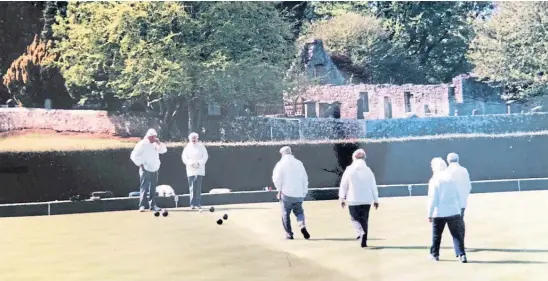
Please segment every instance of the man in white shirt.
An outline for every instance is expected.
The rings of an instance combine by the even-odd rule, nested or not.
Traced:
[[[427,211],[429,222],[432,223],[432,245],[430,251],[430,257],[435,260],[439,260],[440,247],[442,235],[446,224],[447,224],[453,239],[454,248],[457,256],[462,263],[467,263],[464,245],[464,240],[462,224],[462,219],[460,215],[461,209],[460,196],[458,188],[456,184],[451,178],[451,176],[446,169],[447,165],[442,158],[438,157],[431,160],[431,164],[433,175],[429,182]]]
[[[156,193],[156,187],[158,180],[158,173],[161,163],[159,155],[167,152],[166,145],[159,141],[157,137],[157,132],[153,129],[149,129],[143,139],[138,142],[131,154],[130,158],[139,169],[140,179],[140,192],[139,211],[143,212],[145,209],[149,208],[154,211],[160,210],[155,201]],[[148,192],[148,201],[146,200]]]
[[[447,169],[452,178],[456,183],[459,189],[460,199],[461,205],[462,203],[461,210],[461,216],[464,217],[464,213],[467,206],[467,201],[472,189],[472,187],[469,174],[467,169],[459,164],[459,155],[455,153],[449,153],[447,156],[447,161],[449,164]]]
[[[361,239],[361,248],[367,247],[368,223],[370,208],[372,203],[377,210],[379,203],[378,190],[375,177],[372,171],[367,165],[365,161],[366,155],[364,149],[358,149],[352,154],[353,163],[347,167],[342,177],[339,192],[339,198],[342,209],[348,206],[352,223],[356,230],[358,235],[358,239]]]
[[[272,179],[275,187],[278,192],[277,197],[280,200],[282,209],[282,220],[286,235],[286,239],[293,239],[293,235],[290,218],[292,210],[300,226],[302,235],[305,239],[309,239],[310,235],[306,228],[304,211],[302,205],[305,198],[308,192],[308,177],[306,171],[302,162],[295,158],[292,154],[290,146],[285,146],[280,149],[281,158],[274,168]]]
[[[199,140],[199,135],[193,132],[188,136],[189,142],[185,147],[182,154],[182,160],[186,167],[189,188],[190,206],[192,210],[196,208],[201,209],[201,198],[203,177],[205,176],[205,166],[208,160],[208,153],[205,147]]]
[[[464,216],[465,210],[467,206],[467,201],[471,191],[472,187],[469,174],[466,168],[461,166],[459,163],[459,155],[455,153],[449,153],[447,156],[447,161],[449,164],[447,170],[451,176],[452,180],[456,183],[459,190],[461,207],[461,216],[463,220],[463,237],[465,237],[466,229],[464,221]]]

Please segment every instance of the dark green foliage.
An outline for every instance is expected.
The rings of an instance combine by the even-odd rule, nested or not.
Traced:
[[[51,99],[53,108],[62,109],[69,109],[73,103],[65,87],[63,78],[58,68],[50,64],[57,58],[52,51],[52,41],[41,39],[36,35],[34,41],[28,46],[26,51],[19,58],[15,60],[7,71],[3,78],[3,83],[9,91],[11,95],[17,102],[20,106],[27,107],[40,108],[44,106],[44,102],[46,98]]]
[[[548,37],[548,2],[501,2],[497,4],[497,12],[489,19],[478,23],[476,27],[477,36],[471,45],[468,55],[469,60],[475,65],[474,71],[479,77],[489,81],[502,83],[506,89],[503,98],[515,100],[525,100],[529,98],[548,94],[547,88],[548,84],[545,73],[548,68],[548,48],[545,42]]]
[[[364,1],[362,2],[314,2],[309,5],[308,19],[314,22],[320,20],[327,20],[345,15],[349,12],[359,14],[365,17],[374,17],[381,21],[384,28],[388,33],[388,40],[382,46],[386,50],[382,52],[389,58],[383,57],[380,64],[376,64],[372,71],[385,68],[390,69],[377,79],[381,82],[388,81],[399,84],[408,83],[424,84],[447,83],[456,75],[469,72],[472,68],[465,56],[471,41],[475,36],[472,24],[474,19],[488,15],[491,8],[490,2],[467,1],[438,1],[434,2],[414,1],[401,2],[397,1]],[[360,62],[359,57],[368,58],[363,55],[358,55],[356,63]],[[345,42],[335,42],[340,45]],[[384,35],[379,34],[382,40]]]
[[[41,18],[43,9],[45,2],[20,1],[8,1],[4,2],[0,2],[0,76],[3,76],[5,72],[14,60],[24,53],[26,47],[32,42],[35,35],[39,33],[42,27]],[[0,82],[0,103],[4,103],[10,96],[7,89]]]
[[[514,178],[548,177],[541,152],[548,150],[548,135],[526,137],[474,138],[426,140],[374,143],[357,142],[355,146],[366,150],[368,164],[376,175],[377,183],[381,185],[392,184],[418,184],[427,182],[431,175],[430,160],[434,157],[444,156],[451,151],[461,154],[461,163],[471,171],[472,180],[505,179],[510,175]],[[62,199],[66,200],[75,194],[80,194],[88,199],[92,191],[112,191],[115,196],[127,196],[129,192],[139,190],[138,168],[129,160],[130,149],[118,150],[29,153],[1,153],[0,158],[0,203],[41,201]],[[203,188],[203,193],[215,188],[229,188],[234,191],[261,190],[266,186],[272,186],[271,179],[273,167],[279,159],[279,144],[275,146],[207,146],[210,158],[207,164]],[[335,149],[338,144],[327,144],[292,144],[292,150],[296,157],[302,161],[307,170],[310,188],[337,187],[339,175],[328,172],[350,162],[338,162],[342,159],[349,159],[352,149]],[[173,187],[177,194],[188,194],[188,186],[184,166],[181,162],[182,147],[170,147],[167,153],[161,156],[162,164],[159,174],[159,184],[167,184]],[[334,199],[335,193],[322,194],[310,193],[311,198],[318,200]],[[513,163],[527,163],[517,166]]]

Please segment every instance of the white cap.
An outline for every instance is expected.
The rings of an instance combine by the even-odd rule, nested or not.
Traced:
[[[146,134],[145,137],[156,136],[157,136],[157,133],[155,129],[149,129]]]
[[[459,162],[459,158],[458,154],[452,152],[447,155],[447,162],[452,163],[457,163]]]
[[[199,138],[199,137],[198,133],[193,132],[189,134],[188,139],[190,140],[195,136]]]
[[[280,155],[281,154],[292,154],[291,148],[289,146],[285,146],[283,147],[279,150]]]
[[[433,173],[445,170],[447,167],[447,165],[445,161],[440,157],[436,157],[431,160],[431,166]]]
[[[352,157],[354,160],[359,159],[364,159],[366,158],[366,154],[364,150],[362,149],[357,149],[357,150],[353,152]]]

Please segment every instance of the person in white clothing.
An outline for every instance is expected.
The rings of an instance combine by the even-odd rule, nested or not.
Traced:
[[[464,213],[467,206],[467,201],[472,189],[472,187],[469,174],[467,169],[459,164],[459,155],[455,153],[449,153],[447,156],[447,161],[449,164],[447,169],[452,178],[456,183],[459,189],[460,199],[461,205],[462,203],[461,210],[461,217],[464,217]]]
[[[278,192],[277,197],[281,204],[283,226],[286,233],[286,239],[293,239],[293,234],[290,219],[291,211],[295,215],[300,226],[302,235],[305,239],[309,239],[310,235],[306,227],[305,220],[304,210],[302,206],[305,198],[308,192],[308,177],[305,169],[303,163],[294,157],[289,146],[285,146],[280,149],[281,159],[274,167],[272,179],[275,187]]]
[[[372,204],[377,209],[379,205],[379,199],[375,176],[371,170],[367,165],[365,161],[366,155],[364,149],[358,149],[352,154],[353,163],[346,168],[341,180],[339,191],[339,198],[342,209],[347,205],[349,210],[352,223],[358,234],[357,240],[361,238],[361,248],[367,247],[368,227],[368,221],[370,209]]]
[[[192,209],[196,208],[201,209],[201,198],[203,177],[205,176],[205,166],[209,157],[206,147],[199,141],[199,135],[193,132],[188,136],[189,142],[185,147],[182,154],[182,160],[186,167],[186,172],[188,180],[189,189],[190,205]]]
[[[451,176],[446,169],[447,165],[442,158],[439,157],[432,159],[431,164],[433,175],[429,182],[428,191],[428,202],[427,207],[428,219],[432,226],[432,245],[430,249],[430,257],[435,260],[439,260],[441,239],[446,223],[453,238],[454,248],[457,256],[461,262],[465,263],[467,262],[464,245],[464,238],[462,230],[462,219],[460,215],[460,197],[458,188],[456,184],[451,178]]]
[[[459,190],[461,207],[461,217],[463,220],[462,226],[463,238],[465,237],[466,231],[466,226],[464,220],[464,214],[467,207],[467,201],[472,189],[472,187],[469,174],[466,168],[461,166],[459,163],[459,155],[455,153],[449,153],[447,156],[447,161],[449,164],[447,170],[451,176],[452,180],[456,183]]]
[[[139,167],[140,183],[140,190],[139,211],[143,212],[145,209],[149,208],[154,211],[157,211],[161,209],[156,205],[156,187],[158,180],[158,173],[161,163],[159,155],[167,152],[166,145],[157,138],[157,132],[153,129],[149,129],[143,139],[138,142],[131,154],[130,157],[134,164]],[[147,193],[148,195],[148,201],[147,198]]]

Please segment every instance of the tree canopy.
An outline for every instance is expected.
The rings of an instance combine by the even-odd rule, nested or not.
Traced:
[[[363,2],[313,2],[310,8],[309,17],[311,21],[341,17],[348,11],[366,16],[372,16],[377,18],[387,34],[392,52],[390,56],[398,58],[399,64],[397,68],[409,75],[401,77],[391,77],[383,79],[403,83],[425,83],[429,84],[450,82],[456,75],[469,72],[472,68],[465,56],[470,42],[474,37],[472,22],[475,18],[488,15],[491,3],[472,1],[465,2],[459,1],[414,2],[378,1],[365,1]],[[388,60],[389,64],[393,64],[393,60]],[[416,72],[409,73],[410,68]]]
[[[548,2],[500,2],[491,18],[476,25],[477,36],[471,45],[468,57],[475,66],[474,72],[482,78],[486,78],[494,82],[504,82],[506,89],[506,98],[519,99],[547,93],[545,75],[548,69],[548,46],[545,42],[548,38]]]
[[[404,83],[413,78],[415,70],[415,65],[405,63],[405,53],[403,49],[389,40],[389,33],[382,25],[382,21],[372,16],[358,14],[354,12],[341,11],[334,16],[313,22],[307,29],[307,31],[298,39],[299,44],[314,39],[322,39],[326,48],[330,52],[332,56],[349,58],[354,66],[361,67],[366,74],[367,78],[365,81],[353,80],[352,82],[357,83],[361,82],[368,83]]]
[[[44,2],[8,2],[0,5],[0,72],[4,82],[0,90],[0,102],[15,97],[25,106],[36,106],[42,103],[44,92],[59,92],[60,97],[68,92],[74,101],[98,103],[102,109],[118,110],[122,101],[143,104],[154,111],[159,111],[166,124],[185,107],[189,112],[191,127],[197,127],[204,103],[226,105],[237,102],[271,103],[279,99],[282,92],[308,87],[313,81],[298,73],[289,75],[296,67],[303,42],[312,39],[322,39],[334,62],[349,68],[356,78],[353,83],[435,84],[448,83],[457,75],[473,72],[482,78],[504,84],[508,98],[522,99],[547,92],[545,29],[547,4],[543,2],[492,2],[472,1],[400,2],[394,1],[276,2],[76,2],[48,1]],[[45,89],[49,85],[55,85],[56,90]],[[287,77],[297,77],[289,82]]]
[[[106,2],[94,2],[74,3],[70,2],[66,17],[53,26],[54,34],[58,38],[57,51],[60,56],[57,62],[66,80],[69,91],[76,97],[87,98],[80,90],[92,88],[103,98],[111,94],[119,98],[140,99],[148,103],[158,101],[167,108],[176,107],[163,113],[175,114],[177,109],[185,101],[193,112],[198,106],[197,100],[223,104],[238,100],[271,101],[282,92],[284,71],[293,52],[291,27],[279,14],[273,4],[265,2]]]

